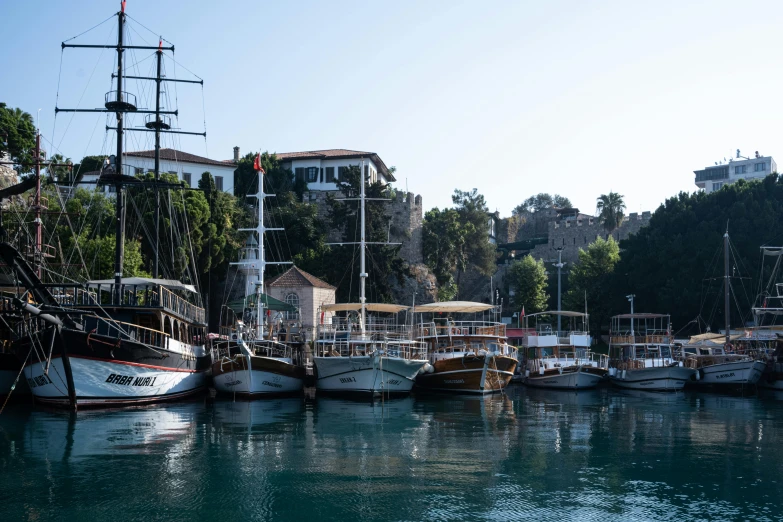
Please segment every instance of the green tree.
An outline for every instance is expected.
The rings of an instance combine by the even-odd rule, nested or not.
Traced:
[[[445,209],[441,211],[436,207],[426,213],[424,217],[422,236],[422,248],[424,255],[424,262],[432,270],[438,285],[438,298],[442,301],[447,301],[452,299],[457,295],[458,288],[454,279],[454,273],[457,269],[464,270],[466,261],[464,244],[465,240],[464,232],[459,213],[454,209]]]
[[[296,180],[291,170],[283,167],[282,162],[274,153],[264,152],[261,156],[261,164],[265,172],[264,178],[267,185],[266,190],[272,189],[274,193],[295,192],[300,202],[303,194],[307,189],[307,183],[303,180]],[[235,171],[235,183],[234,194],[242,202],[248,194],[256,194],[258,187],[258,175],[254,168],[254,161],[258,154],[251,152],[241,158]]]
[[[101,170],[106,156],[85,156],[81,161],[73,166],[73,174],[75,178],[81,178],[84,174]]]
[[[489,226],[490,214],[483,195],[474,188],[471,192],[456,190],[451,197],[460,220],[464,239],[461,243],[462,252],[459,259],[464,259],[463,266],[457,268],[459,273],[469,268],[474,269],[483,275],[488,276],[496,271],[496,246],[489,242]],[[459,285],[459,276],[457,284]]]
[[[579,249],[579,261],[571,269],[568,277],[569,289],[564,298],[564,304],[567,310],[580,311],[586,306],[590,315],[591,331],[600,334],[601,329],[608,325],[609,318],[611,314],[611,281],[616,265],[620,259],[620,251],[618,243],[610,236],[608,240],[599,237],[585,249]]]
[[[612,192],[599,196],[596,209],[600,223],[602,224],[607,231],[611,232],[621,225],[624,216],[624,212],[626,208],[622,195]]]
[[[72,163],[70,158],[66,158],[59,154],[54,154],[49,159],[45,165],[49,176],[57,182],[61,183],[69,181],[72,172]],[[71,165],[70,167],[65,165]]]
[[[518,216],[527,213],[537,212],[543,210],[555,207],[560,208],[572,208],[572,203],[567,197],[556,194],[540,193],[536,195],[529,197],[512,211],[512,214]]]
[[[506,280],[510,290],[514,292],[513,301],[513,307],[519,312],[524,305],[526,314],[545,311],[549,297],[546,291],[547,285],[547,276],[543,261],[534,259],[531,255],[527,255],[512,263],[507,273]]]
[[[21,164],[18,168],[20,173],[28,172],[32,165],[36,131],[32,116],[18,108],[10,108],[4,103],[0,102],[0,155],[7,154],[12,160]]]

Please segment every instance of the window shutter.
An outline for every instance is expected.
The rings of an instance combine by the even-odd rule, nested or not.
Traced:
[[[324,181],[324,169],[322,166],[320,169],[320,182],[323,183]]]

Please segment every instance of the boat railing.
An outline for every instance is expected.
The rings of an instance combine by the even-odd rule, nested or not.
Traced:
[[[627,344],[670,344],[672,341],[672,336],[667,334],[653,334],[649,335],[610,335],[610,344],[616,345]]]
[[[418,338],[427,337],[479,336],[496,337],[506,337],[506,324],[484,321],[451,321],[447,324],[440,324],[433,322],[421,323],[416,326],[414,335]]]
[[[365,327],[365,339],[371,340],[394,339],[410,339],[410,326],[398,324],[392,321],[387,321],[368,321]],[[335,339],[341,337],[346,337],[354,339],[361,338],[362,334],[360,324],[357,322],[345,321],[344,318],[333,318],[332,324],[318,325],[318,335],[319,339]]]
[[[87,316],[97,320],[96,326],[88,335],[88,346],[91,342],[102,343],[106,341],[90,338],[93,334],[124,340],[134,341],[139,343],[164,349],[168,348],[168,341],[171,337],[164,332],[126,322],[114,321],[108,321],[97,316]]]
[[[417,341],[397,342],[379,342],[375,341],[361,342],[357,342],[346,339],[338,339],[332,342],[324,342],[323,340],[316,342],[315,351],[315,355],[319,357],[351,357],[368,356],[380,351],[388,356],[414,360],[425,360],[427,355],[426,344]]]
[[[116,284],[104,284],[90,285],[86,290],[72,287],[52,288],[52,292],[58,302],[63,306],[124,306],[138,308],[161,308],[192,322],[204,324],[205,320],[205,310],[161,285],[143,284],[139,285],[121,284],[119,298],[114,292]]]
[[[619,370],[645,369],[646,368],[667,367],[678,364],[678,363],[671,358],[654,358],[636,359],[618,360],[610,361],[613,366]]]

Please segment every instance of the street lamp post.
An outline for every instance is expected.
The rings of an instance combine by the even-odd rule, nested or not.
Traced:
[[[630,294],[626,296],[626,297],[630,303],[631,311],[631,335],[633,338],[634,334],[633,316],[634,312],[634,302],[635,294]]]
[[[557,305],[558,315],[557,320],[558,332],[558,336],[560,335],[561,327],[561,314],[560,316],[561,308],[561,276],[562,268],[566,265],[562,261],[562,247],[558,247],[556,250],[558,251],[558,261],[555,265],[558,270],[558,294]]]

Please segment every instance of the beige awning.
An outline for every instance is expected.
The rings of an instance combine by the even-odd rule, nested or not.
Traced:
[[[465,313],[482,312],[493,308],[493,306],[489,304],[475,302],[461,301],[452,301],[450,302],[439,302],[421,305],[415,307],[415,312],[420,313],[436,312],[459,313]]]
[[[397,313],[408,309],[410,307],[401,305],[381,303],[366,303],[365,309],[370,312]],[[321,305],[321,311],[326,312],[357,311],[361,310],[361,303],[339,303],[337,304],[327,304]]]
[[[702,344],[709,343],[719,345],[725,344],[726,335],[715,332],[710,332],[712,333],[708,333],[691,336],[689,340],[688,344]],[[742,337],[743,337],[743,334],[730,334],[730,340],[733,341]]]

